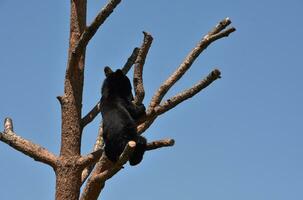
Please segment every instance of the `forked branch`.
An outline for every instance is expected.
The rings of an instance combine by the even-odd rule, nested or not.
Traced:
[[[92,38],[95,34],[99,28],[105,21],[113,11],[116,7],[121,1],[122,0],[110,0],[102,9],[95,18],[91,24],[87,27],[86,27],[79,40],[73,51],[73,54],[77,55],[81,55],[86,47],[88,43]]]
[[[153,123],[157,116],[164,113],[177,105],[187,99],[193,96],[199,92],[206,87],[215,80],[220,77],[220,70],[215,70],[209,74],[209,75],[206,79],[201,81],[197,84],[188,90],[184,91],[177,95],[160,104],[163,98],[172,86],[184,75],[194,62],[199,55],[213,42],[224,37],[227,37],[231,33],[235,31],[236,29],[232,27],[227,29],[226,30],[227,26],[231,24],[230,18],[226,18],[220,22],[206,35],[201,39],[196,46],[187,56],[175,71],[174,73],[170,75],[168,79],[160,86],[153,96],[148,109],[146,117],[143,119],[139,120],[141,123],[137,128],[138,133],[141,134]]]
[[[16,134],[13,130],[13,126],[12,121],[10,118],[6,118],[4,123],[5,129],[3,133],[0,132],[0,140],[5,143],[7,144],[16,150],[32,158],[37,161],[47,164],[54,168],[56,167],[57,156],[50,152],[45,148],[39,145],[33,143],[17,135]]]
[[[215,28],[202,38],[202,39],[196,46],[187,56],[177,69],[160,87],[157,92],[153,95],[149,108],[150,113],[151,111],[155,106],[159,105],[165,95],[168,91],[186,72],[191,66],[198,56],[213,42],[221,38],[226,37],[231,33],[235,31],[236,30],[235,28],[231,28],[226,30],[224,30],[231,22],[229,18],[225,18],[227,19],[222,20]]]

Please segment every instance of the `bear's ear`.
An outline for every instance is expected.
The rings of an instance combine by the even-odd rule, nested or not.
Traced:
[[[116,75],[120,76],[124,76],[124,74],[122,70],[120,69],[118,69],[115,71]]]
[[[107,65],[104,69],[105,76],[107,77],[111,74],[113,73],[112,69],[108,66]]]

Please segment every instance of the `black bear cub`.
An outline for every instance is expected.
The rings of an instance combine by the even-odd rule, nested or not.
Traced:
[[[145,138],[137,135],[136,126],[136,120],[141,116],[145,115],[145,108],[143,104],[138,106],[132,103],[133,97],[132,93],[132,89],[130,81],[127,76],[123,74],[122,70],[119,69],[114,72],[110,70],[109,74],[107,67],[104,70],[107,76],[103,83],[102,87],[101,108],[101,112],[103,120],[103,138],[105,145],[104,149],[106,155],[111,162],[116,162],[123,151],[125,147],[129,141],[135,141],[136,145],[135,149],[132,155],[129,160],[130,165],[136,165],[140,163],[143,158],[143,155],[146,149],[146,144],[147,142]]]

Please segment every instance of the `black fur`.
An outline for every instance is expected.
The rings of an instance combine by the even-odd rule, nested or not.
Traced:
[[[146,114],[145,113],[145,108],[143,104],[139,106],[132,103],[133,98],[131,85],[130,81],[126,75],[124,75],[122,71],[119,69],[114,72],[110,72],[107,76],[103,83],[102,89],[101,108],[101,112],[103,120],[103,138],[105,145],[105,153],[109,160],[116,162],[123,151],[126,145],[130,141],[135,141],[136,145],[135,149],[132,155],[129,160],[130,165],[135,165],[140,163],[143,157],[143,155],[146,149],[146,144],[147,142],[145,138],[137,135],[136,128],[136,119]]]

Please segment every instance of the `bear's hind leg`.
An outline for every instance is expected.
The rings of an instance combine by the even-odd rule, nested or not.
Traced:
[[[134,166],[135,165],[139,164],[142,161],[144,153],[146,149],[147,140],[143,137],[142,136],[138,136],[136,139],[136,146],[134,151],[132,155],[129,160],[130,165]]]

